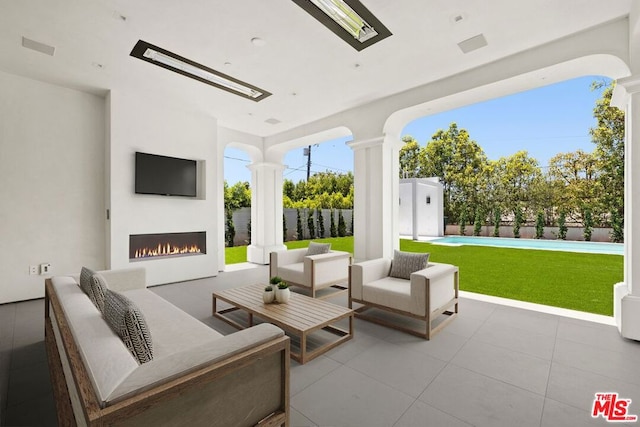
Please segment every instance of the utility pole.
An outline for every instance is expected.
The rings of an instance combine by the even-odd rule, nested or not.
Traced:
[[[311,145],[308,146],[308,147],[304,149],[303,154],[304,155],[308,157],[307,164],[307,182],[308,182],[310,178],[311,164]]]

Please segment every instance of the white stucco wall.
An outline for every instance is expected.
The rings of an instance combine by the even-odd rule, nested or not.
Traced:
[[[0,210],[0,303],[44,297],[44,276],[29,274],[29,265],[51,262],[51,274],[66,274],[78,272],[83,265],[101,268],[105,267],[104,208],[104,179],[105,101],[102,97],[0,72]]]

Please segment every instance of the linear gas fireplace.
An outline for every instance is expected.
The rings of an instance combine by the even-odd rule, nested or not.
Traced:
[[[167,233],[151,234],[144,234],[130,235],[129,254],[130,261],[138,261],[170,257],[186,256],[206,254],[206,232],[200,232]]]

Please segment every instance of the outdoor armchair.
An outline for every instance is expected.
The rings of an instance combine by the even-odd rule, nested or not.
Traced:
[[[429,339],[453,319],[458,314],[459,267],[447,264],[429,262],[426,268],[410,273],[410,279],[391,277],[392,259],[380,258],[350,265],[349,307],[353,308],[353,302],[364,305],[355,310],[357,317]],[[418,329],[402,325],[401,322],[391,322],[382,316],[376,317],[363,313],[370,308],[376,308],[422,321],[426,324]],[[434,325],[436,319],[438,319],[438,324]]]
[[[304,288],[310,291],[311,297],[315,298],[318,290],[332,287],[344,292],[348,283],[348,270],[351,263],[351,254],[343,251],[330,251],[320,254],[308,255],[308,248],[270,252],[270,277],[278,276],[290,285]],[[333,292],[323,297],[333,296],[337,292]],[[310,248],[314,246],[312,241]]]

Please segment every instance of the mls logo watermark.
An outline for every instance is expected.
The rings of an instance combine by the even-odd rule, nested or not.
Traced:
[[[633,422],[637,421],[638,417],[637,415],[632,415],[628,413],[631,402],[631,399],[627,399],[619,398],[618,393],[597,393],[596,392],[591,415],[593,418],[597,418],[601,416],[608,422]]]

